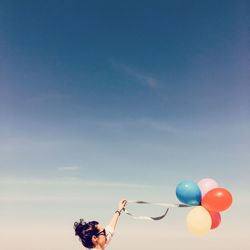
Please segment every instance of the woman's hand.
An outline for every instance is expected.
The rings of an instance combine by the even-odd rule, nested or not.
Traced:
[[[118,207],[118,210],[121,211],[124,209],[127,203],[127,201],[123,199],[124,200],[120,200]]]

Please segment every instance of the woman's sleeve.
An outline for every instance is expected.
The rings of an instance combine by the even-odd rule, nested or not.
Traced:
[[[105,247],[110,243],[111,239],[114,234],[114,229],[109,225],[108,224],[105,228],[107,241]]]

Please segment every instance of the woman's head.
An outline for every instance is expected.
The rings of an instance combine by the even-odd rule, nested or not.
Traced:
[[[86,222],[85,223],[83,219],[80,219],[80,222],[76,222],[74,223],[75,235],[79,237],[84,247],[89,248],[93,248],[99,245],[102,247],[105,245],[106,241],[106,234],[105,229],[96,221]]]

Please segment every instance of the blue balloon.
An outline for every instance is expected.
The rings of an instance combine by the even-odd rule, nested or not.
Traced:
[[[178,184],[176,188],[176,195],[179,200],[185,204],[191,205],[193,206],[202,204],[201,203],[201,192],[199,186],[194,182],[190,180],[185,180]]]

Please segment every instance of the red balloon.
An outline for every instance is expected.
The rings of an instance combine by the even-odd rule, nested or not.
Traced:
[[[216,228],[220,225],[221,221],[221,217],[219,212],[209,211],[208,211],[211,217],[212,221],[211,229],[215,229]]]
[[[227,190],[223,188],[216,188],[211,190],[207,193],[205,195],[202,199],[202,203],[201,201],[202,206],[206,208],[208,211],[212,211],[217,212],[223,211],[227,209],[231,206],[232,202],[232,197],[231,193]]]

